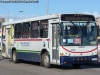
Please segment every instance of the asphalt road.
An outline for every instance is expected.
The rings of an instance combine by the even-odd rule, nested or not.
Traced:
[[[94,66],[88,66],[84,65],[77,69],[76,69],[71,66],[62,67],[58,66],[54,66],[53,68],[47,69],[41,66],[38,66],[40,65],[35,63],[29,62],[24,62],[16,64],[15,64],[9,59],[2,59],[0,55],[0,75],[100,75],[100,67]]]

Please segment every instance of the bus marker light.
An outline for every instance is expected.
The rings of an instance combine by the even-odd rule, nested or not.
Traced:
[[[66,64],[66,62],[63,63]]]
[[[85,59],[86,61],[86,58]]]
[[[78,58],[77,60],[79,60]]]

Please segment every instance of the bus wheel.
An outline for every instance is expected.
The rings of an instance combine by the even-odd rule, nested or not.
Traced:
[[[50,59],[47,52],[46,51],[43,55],[43,59],[42,57],[44,67],[49,68],[51,67],[50,63]]]
[[[14,63],[18,63],[19,61],[17,58],[17,53],[15,49],[12,53],[12,59]]]
[[[78,68],[82,65],[80,64],[73,64],[73,67]]]

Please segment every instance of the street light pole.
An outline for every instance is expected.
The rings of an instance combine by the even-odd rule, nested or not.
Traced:
[[[48,16],[49,6],[49,0],[47,0],[47,12],[46,10],[47,14]]]
[[[21,13],[24,11],[20,10],[19,13],[20,11],[20,20],[21,18]]]
[[[7,15],[8,21],[9,23],[9,9],[1,5],[0,6],[6,9],[7,11]]]

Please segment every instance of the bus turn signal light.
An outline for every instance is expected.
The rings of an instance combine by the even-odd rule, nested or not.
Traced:
[[[65,54],[61,53],[60,52],[60,56],[63,56]]]
[[[66,62],[63,63],[66,64]]]

